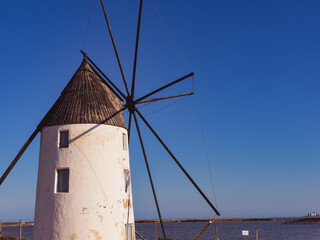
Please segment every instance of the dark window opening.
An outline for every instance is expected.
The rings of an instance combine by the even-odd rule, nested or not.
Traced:
[[[62,131],[60,132],[60,136],[59,147],[62,148],[68,148],[69,146],[69,131]]]
[[[57,176],[56,192],[69,192],[69,170],[68,168],[66,169],[57,169]]]

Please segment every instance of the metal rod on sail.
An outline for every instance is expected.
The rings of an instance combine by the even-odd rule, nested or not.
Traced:
[[[209,226],[212,222],[211,219],[205,226],[193,240],[197,240],[199,237],[200,239],[200,237]]]
[[[166,145],[155,131],[148,122],[143,116],[136,108],[135,110],[140,117],[143,121],[148,127],[161,144],[166,150],[179,167],[186,176],[198,191],[209,205],[214,211],[219,217],[220,215],[219,211],[218,211],[207,197],[195,182],[188,173],[183,167],[177,159]]]
[[[145,162],[148,173],[149,178],[153,193],[154,198],[156,205],[162,230],[163,234],[165,240],[167,239],[166,236],[164,228],[163,223],[159,206],[155,190],[152,178],[151,173],[148,162],[144,146],[140,130],[135,112],[133,114],[135,123],[137,130],[141,146],[144,157]]]
[[[0,185],[1,185],[11,171],[22,155],[25,151],[36,136],[40,130],[41,129],[37,127],[37,128],[32,134],[26,142],[22,147],[14,159],[5,172],[2,176],[0,180]]]
[[[175,95],[164,97],[157,98],[153,98],[145,100],[143,100],[139,102],[136,103],[138,104],[151,102],[155,102],[156,101],[170,99],[180,97],[189,96],[195,94],[192,92],[188,92],[190,93],[187,93]]]
[[[115,54],[116,54],[116,56],[120,70],[123,80],[126,90],[128,95],[130,95],[128,87],[123,70],[119,56],[115,43],[111,28],[107,15],[103,1],[104,0],[100,0],[100,1],[104,14],[108,28],[109,32],[112,42]]]
[[[193,72],[189,73],[189,74],[182,77],[164,86],[155,90],[148,94],[136,100],[135,99],[135,103],[137,103],[150,96],[171,86],[175,84],[192,76],[194,76],[194,73]]]
[[[39,132],[40,132],[46,119],[50,116],[60,100],[58,99],[52,106],[50,109],[38,125],[36,129],[29,138],[26,142],[22,147],[14,159],[5,172],[0,179],[0,187],[1,185],[11,171],[22,155],[31,143],[38,133]]]
[[[134,96],[135,84],[136,67],[137,61],[138,50],[139,42],[140,28],[141,22],[141,18],[142,10],[143,0],[140,0],[139,11],[138,23],[137,28],[136,40],[135,49],[134,63],[133,70],[132,82],[131,89],[131,94],[132,98]]]

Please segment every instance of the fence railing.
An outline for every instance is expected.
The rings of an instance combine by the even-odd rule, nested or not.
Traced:
[[[0,219],[0,237],[3,236],[2,231],[4,227],[19,227],[19,239],[22,239],[22,227],[25,226],[32,226],[35,224],[32,222],[23,222],[20,218],[19,222],[9,222],[3,223]]]
[[[19,222],[9,222],[3,223],[0,219],[0,238],[2,235],[2,229],[5,227],[19,227],[19,239],[22,239],[22,227],[25,226],[32,226],[35,224],[32,222],[23,222],[20,218]],[[208,227],[212,222],[213,221],[209,221],[207,224],[194,239],[198,239],[202,234]],[[155,225],[155,239],[158,239],[157,232],[157,221],[154,221]],[[215,240],[220,240],[220,238],[218,236],[218,226],[216,226],[215,232],[216,236]],[[258,228],[255,232],[256,240],[259,240]],[[144,239],[140,234],[136,232],[137,236],[141,237],[140,238],[140,239]],[[283,234],[281,231],[281,236],[280,234],[281,240],[284,240]],[[247,230],[244,230],[244,232],[247,232]]]

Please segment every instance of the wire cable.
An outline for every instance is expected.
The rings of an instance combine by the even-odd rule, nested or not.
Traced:
[[[138,107],[138,109],[145,107],[155,102],[148,102],[150,103],[146,103]]]
[[[189,71],[190,73],[191,71],[187,63],[187,62],[179,48],[173,37],[169,31],[169,30],[158,10],[154,2],[152,1],[154,0],[149,0],[151,3],[159,18],[168,34],[170,38],[173,43],[173,44],[177,50],[183,62]],[[193,76],[192,77],[193,79]]]
[[[145,115],[146,116],[148,116],[155,113],[165,109],[181,101],[187,99],[185,98],[189,96],[187,96],[182,98],[181,98],[172,103],[165,106],[161,108],[151,112]]]
[[[208,153],[207,146],[204,134],[204,129],[200,112],[200,109],[197,94],[195,88],[195,82],[193,78],[193,90],[195,98],[198,114],[200,124],[201,128],[202,137],[204,145],[206,157],[208,168],[209,170],[211,183],[214,200],[217,208],[218,208],[218,204],[216,198],[216,194],[215,194],[213,178]]]
[[[213,195],[216,206],[218,207],[218,205],[214,188],[213,178],[209,159],[206,141],[204,135],[204,127],[203,127],[198,98],[195,89],[195,85],[194,76],[192,76],[193,84],[193,89],[195,97],[196,104],[201,128],[201,132],[204,145],[207,163],[210,175],[210,179],[212,188]],[[191,72],[191,70],[188,64],[172,35],[170,34],[169,30],[155,4],[153,0],[149,0],[151,3],[158,16],[170,38],[178,52],[181,58],[187,69]],[[163,108],[153,112],[149,113],[148,115],[149,115],[165,108]],[[168,107],[171,105],[167,106]]]
[[[84,36],[83,42],[82,45],[82,49],[84,49],[85,44],[87,37],[88,30],[90,23],[93,9],[94,5],[94,0],[92,0],[91,3],[91,5],[89,15],[88,20],[85,31]]]

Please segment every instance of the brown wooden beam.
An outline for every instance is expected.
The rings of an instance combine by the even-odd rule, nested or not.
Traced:
[[[131,89],[131,94],[132,98],[134,96],[135,84],[136,66],[137,62],[137,58],[139,42],[140,28],[141,22],[141,18],[142,10],[143,0],[140,0],[139,11],[138,21],[137,30],[136,38],[135,51],[134,59],[133,72],[132,82]]]
[[[212,222],[213,221],[209,221],[205,226],[193,240],[197,240],[199,237],[200,239],[200,237],[204,232],[210,225]],[[220,239],[216,237],[216,239],[214,240],[218,240]]]
[[[137,130],[140,142],[140,143],[142,150],[145,162],[148,173],[149,178],[152,189],[153,194],[156,205],[157,210],[161,226],[163,234],[165,240],[167,239],[166,236],[163,224],[163,222],[159,206],[155,190],[153,182],[151,173],[148,162],[144,146],[140,130],[135,112],[133,114],[135,123]]]
[[[112,42],[115,54],[116,54],[116,56],[120,70],[123,80],[127,93],[127,95],[131,95],[130,94],[128,87],[123,70],[119,55],[118,53],[114,39],[111,28],[107,15],[103,1],[104,0],[100,0],[100,1],[103,11],[108,28],[109,32]]]
[[[168,84],[167,84],[164,86],[155,90],[136,100],[135,99],[135,103],[137,103],[147,98],[152,95],[165,89],[171,86],[188,78],[195,75],[194,74],[192,71],[190,74],[189,72],[189,74],[182,77]]]
[[[143,116],[136,108],[135,110],[140,117],[154,135],[165,149],[175,162],[182,171],[194,186],[205,200],[218,216],[220,216],[220,215],[219,211],[218,211],[207,197],[200,188],[195,182],[184,168],[177,159],[166,145],[155,131],[148,122]]]
[[[38,126],[37,128],[28,139],[22,147],[14,159],[5,172],[0,179],[0,186],[9,174],[22,155],[25,151],[36,136],[40,130],[40,129]]]
[[[92,60],[92,59],[88,57],[86,53],[82,50],[79,51],[88,59],[88,60],[93,66],[94,68],[93,69],[95,72],[95,69],[99,72],[112,87],[124,98],[122,99],[112,88],[111,89],[121,100],[126,99],[126,95],[109,79]]]
[[[156,101],[170,99],[180,97],[189,96],[195,94],[192,92],[188,92],[190,93],[187,93],[175,95],[164,97],[157,98],[153,98],[145,100],[143,100],[139,102],[136,103],[138,104],[151,102],[155,102]]]

